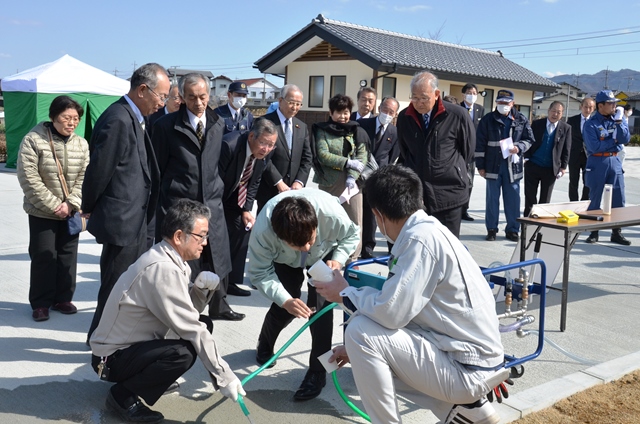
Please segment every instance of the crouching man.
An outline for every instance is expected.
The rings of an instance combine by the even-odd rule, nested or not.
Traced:
[[[436,219],[426,214],[423,209],[422,183],[417,175],[406,167],[386,166],[378,170],[366,181],[365,192],[379,229],[394,245],[391,251],[388,277],[382,289],[349,287],[347,282],[337,274],[333,281],[328,283],[315,282],[317,292],[328,300],[342,303],[355,314],[346,328],[344,347],[335,348],[333,358],[341,365],[351,361],[354,378],[365,408],[373,423],[401,423],[396,397],[400,394],[428,409],[447,423],[499,423],[499,416],[484,396],[494,387],[495,372],[503,367],[504,355],[492,293],[478,266],[460,241]]]
[[[163,240],[144,254],[119,278],[108,299],[98,326],[91,337],[92,365],[102,380],[113,382],[106,401],[107,408],[113,410],[126,422],[158,422],[164,418],[161,413],[153,411],[141,402],[140,397],[149,405],[153,405],[175,380],[191,368],[198,356],[210,374],[214,387],[236,402],[238,393],[245,395],[239,380],[221,356],[211,333],[213,327],[211,321],[202,323],[200,313],[220,281],[216,274],[206,271],[199,274],[193,286],[189,287],[191,269],[186,261],[199,258],[208,238],[209,208],[196,201],[182,199],[169,209],[162,225],[161,234]],[[166,339],[170,329],[177,335],[179,339]]]

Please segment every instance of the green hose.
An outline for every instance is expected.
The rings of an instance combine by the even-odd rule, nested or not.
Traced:
[[[252,379],[259,374],[276,360],[302,333],[320,317],[337,306],[337,303],[331,303],[318,312],[295,333],[272,357],[255,371],[244,378],[241,382],[243,386]],[[370,422],[368,415],[363,412],[354,405],[344,393],[339,385],[335,370],[332,374],[334,384],[340,396],[351,409],[366,420]],[[237,401],[244,415],[252,422],[248,408],[247,408],[242,395],[238,394]]]

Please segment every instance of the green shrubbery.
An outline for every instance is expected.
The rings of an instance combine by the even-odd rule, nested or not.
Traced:
[[[629,145],[638,146],[640,146],[640,134],[635,134],[631,136],[631,139]]]

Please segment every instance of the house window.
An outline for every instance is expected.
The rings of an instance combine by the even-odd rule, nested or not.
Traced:
[[[256,92],[254,91],[251,92],[251,97],[256,97]]]
[[[396,78],[390,77],[383,77],[382,80],[382,98],[387,97],[396,97]]]
[[[331,76],[331,80],[330,97],[332,97],[336,95],[337,94],[346,94],[346,76]]]
[[[310,76],[309,83],[309,107],[323,107],[324,83],[324,76]]]
[[[221,84],[220,87],[222,88],[226,88],[227,86],[227,84]]]
[[[531,119],[531,107],[527,105],[516,105],[517,109],[528,119]]]

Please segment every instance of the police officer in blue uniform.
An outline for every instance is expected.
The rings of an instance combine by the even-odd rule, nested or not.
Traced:
[[[604,90],[597,93],[596,98],[596,113],[584,124],[583,133],[583,138],[587,155],[587,161],[585,173],[585,183],[590,191],[590,202],[589,210],[595,210],[600,209],[601,199],[605,184],[613,185],[612,202],[612,208],[625,207],[625,195],[624,178],[621,162],[617,156],[625,144],[629,144],[630,136],[628,125],[622,121],[622,113],[618,112],[619,116],[615,116],[617,99],[611,90]],[[623,245],[631,245],[630,241],[623,236],[620,228],[612,229],[611,242]],[[596,243],[598,239],[598,231],[593,231],[586,240],[587,243]]]
[[[224,135],[234,131],[238,131],[242,134],[251,130],[254,118],[252,114],[244,105],[246,104],[248,92],[246,84],[243,82],[237,81],[230,84],[227,95],[228,97],[228,103],[215,109],[215,113],[225,121],[225,126]]]

